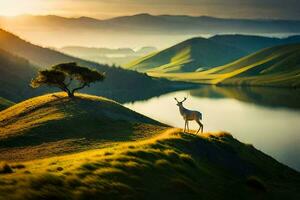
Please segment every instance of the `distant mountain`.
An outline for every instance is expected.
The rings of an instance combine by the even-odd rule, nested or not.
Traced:
[[[119,48],[117,49],[105,48],[85,47],[77,46],[68,46],[58,49],[59,51],[69,55],[75,56],[83,59],[92,61],[105,64],[110,64],[110,65],[114,64],[119,66],[125,64],[142,56],[144,56],[152,52],[156,51],[158,50],[154,47],[143,47],[137,50],[134,50],[130,48]]]
[[[122,101],[130,101],[129,97],[134,98],[134,95],[128,95],[128,93],[133,93],[140,98],[150,95],[157,94],[167,90],[174,89],[171,83],[165,80],[154,79],[146,75],[131,71],[106,65],[103,65],[87,61],[60,53],[51,49],[45,48],[29,43],[10,33],[0,29],[0,48],[11,53],[28,60],[29,61],[22,60],[23,64],[18,65],[19,68],[13,70],[17,76],[14,78],[7,75],[7,73],[11,73],[11,71],[6,71],[0,75],[2,75],[4,80],[8,79],[12,83],[20,78],[22,83],[19,86],[27,89],[30,79],[35,75],[35,70],[27,68],[33,67],[29,63],[35,64],[36,68],[43,69],[59,63],[68,62],[76,62],[81,65],[96,69],[102,72],[105,72],[107,77],[103,83],[99,83],[90,88],[85,89],[84,91],[92,94],[103,95]],[[19,87],[10,87],[9,86],[0,88],[6,91],[3,96],[0,92],[0,96],[8,99],[18,101],[23,100],[25,96],[20,95],[22,94]],[[9,93],[13,93],[19,98],[10,99],[9,97]],[[1,61],[5,64],[0,67],[1,70],[6,70],[5,65],[8,61],[6,60]],[[27,90],[24,94],[29,94]],[[22,72],[23,69],[27,72]],[[146,87],[148,90],[144,91]],[[34,89],[30,89],[31,92]]]
[[[202,72],[180,73],[150,73],[151,76],[163,77],[175,80],[181,80],[200,83],[224,85],[240,85],[263,86],[285,87],[296,88],[300,88],[300,43],[298,44],[292,44],[277,46],[261,50],[255,53],[228,64],[210,69]]]
[[[163,73],[186,72],[190,72],[207,69],[213,67],[225,64],[241,57],[247,54],[247,52],[232,46],[225,44],[220,44],[211,40],[203,38],[194,38],[182,42],[176,45],[162,51],[153,53],[141,58],[134,61],[128,64],[124,65],[124,67],[129,69],[136,70],[140,72],[158,72]]]
[[[300,43],[300,35],[297,35],[284,38],[268,37],[257,36],[251,35],[241,35],[235,34],[237,35],[217,35],[210,38],[209,39],[222,44],[230,45],[243,50],[250,54],[260,50],[264,48],[281,45],[287,44]]]
[[[148,45],[153,45],[161,48],[192,36],[207,35],[240,33],[247,34],[291,34],[300,33],[300,21],[286,20],[234,19],[227,19],[204,16],[195,17],[191,16],[183,16],[161,15],[156,16],[147,14],[137,14],[139,15],[117,17],[112,19],[100,20],[86,17],[74,18],[67,18],[56,16],[34,16],[26,15],[14,17],[0,17],[0,26],[10,31],[15,33],[28,40],[40,45],[60,47],[69,45],[88,46],[98,46],[121,47],[128,46],[132,48]]]
[[[286,44],[300,43],[300,36],[293,36],[285,38],[275,38],[258,36],[244,35],[218,35],[207,39],[203,38],[193,38],[182,42],[176,45],[156,53],[151,54],[133,61],[123,66],[126,68],[142,72],[161,73],[188,72],[199,71],[226,64],[242,57],[250,54],[262,49],[275,46]]]

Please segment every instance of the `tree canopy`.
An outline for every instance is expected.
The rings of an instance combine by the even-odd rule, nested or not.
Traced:
[[[93,83],[104,80],[105,76],[104,74],[99,72],[95,70],[92,70],[88,68],[76,65],[78,64],[73,62],[71,63],[64,63],[53,66],[50,69],[39,71],[37,77],[32,80],[30,85],[34,88],[37,88],[43,85],[46,85],[52,87],[57,87],[66,92],[69,97],[73,97],[75,92],[86,87],[90,87],[90,84]]]

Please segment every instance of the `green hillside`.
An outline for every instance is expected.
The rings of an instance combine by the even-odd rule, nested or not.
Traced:
[[[181,80],[200,83],[227,85],[248,85],[265,86],[288,87],[300,87],[300,44],[290,44],[286,45],[278,46],[262,50],[258,52],[242,58],[228,64],[210,69],[202,72],[184,73],[162,74],[164,73],[149,73],[150,75],[155,76],[168,78],[174,80]]]
[[[0,95],[1,97],[11,101],[16,102],[42,93],[43,89],[34,90],[29,87],[30,80],[35,76],[37,72],[37,68],[31,65],[28,60],[22,58],[14,55],[1,49],[0,50]]]
[[[0,179],[0,200],[60,199],[64,200],[109,199],[208,199],[216,200],[225,199],[299,199],[300,174],[254,148],[252,145],[241,143],[228,133],[206,133],[195,135],[193,130],[189,133],[182,133],[180,129],[167,127],[167,126],[128,109],[113,101],[102,97],[81,94],[77,94],[74,99],[67,98],[64,93],[53,93],[24,101],[0,112]]]
[[[201,38],[193,38],[180,43],[174,46],[159,52],[153,53],[133,61],[123,67],[142,72],[157,73],[178,73],[200,71],[227,64],[233,61],[266,48],[282,45],[300,43],[300,36],[293,36],[285,38],[278,38],[237,34],[235,35],[217,35],[207,39]]]
[[[15,104],[13,102],[8,100],[1,97],[0,98],[0,111],[5,109],[13,105]]]
[[[106,78],[104,82],[100,84],[96,84],[92,87],[82,90],[86,93],[105,96],[127,102],[135,99],[136,98],[130,99],[133,95],[128,95],[129,92],[139,94],[141,100],[143,95],[150,96],[154,94],[159,94],[163,92],[174,90],[173,84],[166,80],[154,79],[144,74],[116,67],[112,67],[105,65],[87,61],[66,55],[48,48],[44,48],[30,43],[4,30],[0,29],[0,48],[10,53],[26,59],[38,68],[46,68],[60,63],[71,62],[76,62],[80,65],[95,69],[106,73]],[[11,91],[10,92],[17,94],[20,91],[15,88],[7,88],[3,88]],[[0,92],[0,96],[6,98],[8,97],[4,96]],[[24,98],[19,98],[18,101],[26,99]],[[25,88],[29,84],[24,84]],[[147,88],[147,92],[145,92],[145,88]],[[28,80],[31,80],[31,76]],[[15,80],[9,80],[12,82]]]
[[[73,151],[82,148],[91,148],[101,142],[108,141],[112,142],[127,140],[135,140],[149,136],[167,127],[160,123],[132,111],[111,100],[100,97],[80,94],[77,94],[75,99],[70,99],[63,93],[53,93],[24,101],[0,112],[0,148],[9,148],[0,153],[0,159],[21,158],[23,159],[34,156],[47,156],[50,146],[52,149],[50,154]],[[35,151],[31,150],[35,145]]]
[[[185,41],[162,51],[150,54],[123,66],[126,68],[139,71],[140,72],[156,72],[163,73],[186,72],[192,72],[198,70],[202,70],[221,65],[225,64],[246,55],[246,52],[231,46],[224,44],[220,44],[211,40],[203,38],[194,38]]]
[[[140,141],[119,143],[105,148],[57,157],[25,162],[14,162],[3,164],[1,168],[0,199],[28,200],[37,199],[147,199],[209,199],[213,200],[234,199],[285,199],[296,200],[300,198],[300,174],[293,170],[279,163],[270,157],[257,150],[253,146],[241,143],[227,133],[210,134],[206,133],[199,136],[181,133],[179,129],[170,129],[155,137]]]
[[[209,39],[219,43],[228,45],[233,46],[247,52],[248,54],[253,53],[254,53],[265,48],[282,45],[300,43],[300,36],[298,35],[288,37],[284,38],[268,37],[259,36],[251,35],[242,35],[236,34],[230,35],[224,34],[226,35],[217,35],[209,38]]]

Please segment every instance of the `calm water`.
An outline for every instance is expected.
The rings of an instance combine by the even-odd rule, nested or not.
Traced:
[[[185,108],[202,111],[203,115],[204,131],[225,131],[229,132],[236,138],[245,143],[253,144],[258,149],[270,155],[279,161],[299,171],[300,171],[300,91],[265,89],[245,89],[210,87],[206,86],[198,89],[175,92],[152,98],[145,101],[140,101],[125,104],[125,106],[167,124],[177,127],[184,127],[184,122],[175,103],[174,97],[182,99],[188,95],[188,99],[184,104]],[[197,129],[198,127],[195,122],[190,122],[190,128]]]

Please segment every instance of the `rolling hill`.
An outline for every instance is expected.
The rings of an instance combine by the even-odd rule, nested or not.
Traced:
[[[77,151],[81,148],[93,148],[97,144],[107,141],[114,142],[128,140],[135,140],[146,137],[166,128],[165,125],[134,112],[111,100],[105,98],[94,96],[78,94],[75,99],[70,99],[63,93],[54,93],[26,100],[7,109],[0,112],[0,137],[1,159],[20,158],[25,159],[34,155],[36,157],[43,156],[47,156],[50,151],[52,155],[64,152]],[[36,149],[33,151],[29,150]]]
[[[29,84],[31,79],[35,76],[37,72],[37,68],[30,64],[28,60],[12,54],[3,50],[0,47],[0,85],[1,83],[0,92],[0,96],[8,100],[15,102],[43,93],[43,89],[34,90],[30,88]]]
[[[282,45],[300,43],[300,36],[293,36],[285,38],[275,38],[258,36],[244,35],[217,35],[207,39],[203,38],[193,38],[182,42],[176,45],[161,51],[147,55],[131,62],[123,66],[126,68],[143,72],[167,73],[186,72],[190,72],[208,69],[214,67],[227,64],[242,57],[266,48]]]
[[[182,73],[149,73],[150,75],[168,78],[174,80],[181,80],[208,84],[231,85],[241,85],[264,86],[287,87],[299,87],[300,85],[300,44],[288,44],[290,45],[285,45],[264,49],[248,56],[244,57],[226,65],[213,68],[202,72]]]
[[[216,66],[222,65],[232,61],[246,55],[246,52],[234,47],[224,44],[220,44],[211,40],[203,38],[192,38],[162,51],[153,53],[141,58],[134,61],[128,64],[124,65],[124,69],[125,68],[142,72],[159,72],[163,73],[190,72],[207,69]]]
[[[189,133],[182,133],[181,129],[171,128],[161,123],[130,110],[111,100],[101,97],[82,94],[77,94],[74,99],[67,98],[64,93],[53,93],[24,101],[0,112],[0,178],[0,200],[62,199],[190,199],[259,199],[280,199],[284,198],[294,200],[299,199],[300,174],[254,148],[252,145],[241,143],[228,133],[206,133],[196,136],[193,131]]]
[[[268,37],[259,36],[251,35],[243,35],[235,34],[233,35],[217,35],[209,38],[209,39],[219,43],[228,45],[233,46],[244,51],[248,54],[254,53],[265,48],[269,48],[270,47],[283,45],[287,44],[291,44],[300,43],[300,36],[298,35],[288,37],[284,38]]]
[[[0,48],[10,53],[26,59],[38,69],[43,69],[59,63],[72,62],[76,62],[80,65],[95,69],[106,73],[107,77],[103,83],[94,85],[93,87],[82,90],[86,93],[100,95],[104,95],[118,100],[127,102],[136,99],[138,93],[138,98],[143,99],[143,97],[155,94],[156,95],[166,91],[174,90],[173,84],[168,81],[159,79],[154,79],[146,75],[116,67],[110,67],[110,66],[87,61],[74,57],[66,55],[48,48],[44,48],[30,43],[4,30],[0,29]],[[25,89],[35,73],[31,70],[31,74],[25,73],[21,79],[28,80],[23,85]],[[4,94],[13,92],[16,97],[19,91],[18,88],[8,88],[4,87],[0,89],[6,90]],[[11,99],[7,96],[1,93],[0,96],[14,101],[16,99]],[[24,100],[21,95],[16,101]],[[9,79],[10,84],[16,81],[13,79]],[[28,64],[24,64],[24,70]],[[30,93],[32,91],[27,90],[26,92]],[[127,95],[135,93],[136,95]],[[146,92],[145,88],[149,89]],[[5,77],[5,74],[1,75]]]
[[[0,169],[1,174],[0,191],[0,199],[28,200],[35,199],[158,199],[210,199],[214,200],[233,199],[284,199],[297,200],[300,196],[299,189],[300,177],[299,173],[279,163],[270,157],[257,150],[253,146],[241,143],[227,133],[205,134],[198,136],[191,134],[184,134],[178,129],[170,129],[155,137],[140,141],[118,143],[96,150],[91,150],[79,153],[24,162],[17,162],[3,163]]]

